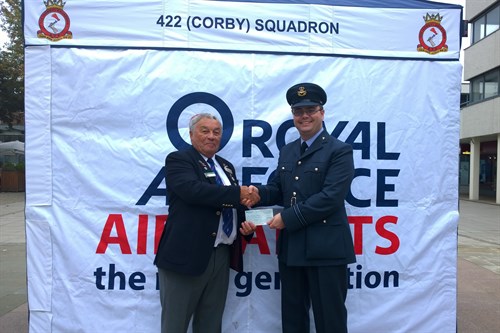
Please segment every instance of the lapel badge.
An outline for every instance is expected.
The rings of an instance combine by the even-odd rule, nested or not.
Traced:
[[[230,169],[228,165],[224,164],[223,163],[223,167],[226,173],[228,173],[232,175],[233,173],[231,169]]]
[[[198,162],[200,165],[205,171],[208,170],[208,167],[206,163],[201,160],[198,160]]]

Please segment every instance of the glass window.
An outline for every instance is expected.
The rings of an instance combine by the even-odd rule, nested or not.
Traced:
[[[480,77],[475,79],[471,80],[471,101],[475,102],[481,100],[483,95],[483,77]]]
[[[476,42],[483,38],[484,36],[485,16],[483,16],[473,23],[473,42]]]
[[[469,100],[469,93],[461,93],[460,100],[460,107],[466,106],[468,104]]]
[[[477,102],[483,100],[487,98],[494,97],[500,95],[500,67],[493,70],[470,80],[470,102]]]
[[[498,95],[499,74],[500,73],[499,71],[495,71],[485,75],[484,86],[484,98],[487,98],[492,97]]]
[[[486,14],[486,35],[488,35],[495,31],[499,29],[500,19],[500,6],[497,6],[491,11]]]

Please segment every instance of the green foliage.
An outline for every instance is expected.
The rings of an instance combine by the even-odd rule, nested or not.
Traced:
[[[25,166],[24,162],[18,162],[20,163],[16,164],[15,169],[19,171],[21,171],[25,170]]]
[[[24,111],[24,40],[22,27],[21,10],[21,0],[3,0],[0,10],[0,28],[8,34],[9,41],[3,45],[0,51],[0,120],[12,126],[13,116],[14,113]]]
[[[2,170],[7,171],[11,171],[16,170],[16,164],[15,164],[11,162],[7,162],[2,166]]]
[[[7,171],[21,171],[25,170],[25,164],[22,162],[16,164],[11,162],[5,162],[1,168],[2,170]]]

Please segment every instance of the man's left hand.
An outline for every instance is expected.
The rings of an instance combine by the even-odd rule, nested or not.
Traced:
[[[283,221],[280,213],[276,215],[267,223],[271,229],[276,229],[280,230],[285,228],[285,225]]]

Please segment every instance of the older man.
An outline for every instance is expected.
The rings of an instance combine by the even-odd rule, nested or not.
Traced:
[[[216,154],[220,145],[222,130],[221,122],[211,114],[203,113],[192,117],[189,125],[192,147],[186,150],[170,153],[166,159],[166,181],[169,198],[169,216],[161,238],[154,262],[158,268],[161,303],[162,307],[161,326],[162,333],[185,333],[192,318],[193,333],[220,333],[229,280],[229,267],[241,271],[243,266],[242,261],[240,232],[249,238],[255,226],[245,225],[245,229],[241,228],[241,223],[244,219],[244,208],[239,202],[251,196],[246,186],[239,186],[235,170],[232,164]]]

